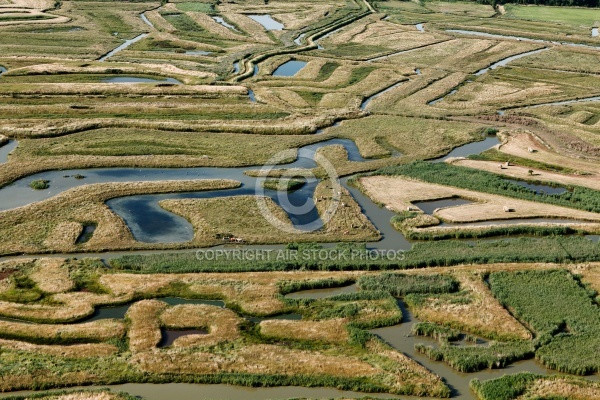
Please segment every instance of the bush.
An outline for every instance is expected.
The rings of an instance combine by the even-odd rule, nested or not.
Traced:
[[[448,275],[416,275],[394,274],[386,273],[381,275],[361,276],[357,282],[358,286],[364,290],[379,290],[386,291],[396,297],[401,297],[411,293],[448,293],[458,291],[459,283],[452,277]]]
[[[30,183],[29,185],[32,189],[37,190],[44,190],[49,188],[49,180],[43,180],[39,179],[41,180],[35,180],[31,182]]]

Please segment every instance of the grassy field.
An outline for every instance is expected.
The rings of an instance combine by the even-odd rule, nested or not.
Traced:
[[[238,384],[249,386],[325,386],[358,391],[447,398],[452,393],[442,378],[369,333],[368,329],[397,325],[402,319],[397,296],[423,321],[413,333],[438,339],[438,346],[418,345],[417,350],[460,371],[475,371],[534,356],[552,369],[580,374],[598,372],[597,304],[599,245],[579,235],[599,232],[600,114],[599,102],[530,106],[598,95],[598,49],[567,44],[599,45],[590,30],[600,22],[598,10],[510,5],[501,7],[460,1],[275,0],[203,1],[0,0],[0,144],[17,145],[10,155],[0,146],[0,187],[24,177],[33,189],[53,190],[53,183],[26,177],[38,172],[73,168],[148,167],[258,167],[283,150],[292,159],[299,148],[331,139],[353,140],[365,161],[351,161],[341,144],[318,149],[341,176],[378,171],[376,175],[351,179],[371,198],[397,214],[390,222],[409,238],[423,240],[394,260],[374,256],[360,243],[378,241],[382,236],[349,191],[319,181],[313,199],[320,216],[328,216],[335,189],[341,206],[319,231],[298,235],[284,210],[271,200],[264,204],[273,217],[263,216],[254,196],[163,200],[159,206],[190,221],[195,236],[186,243],[145,243],[136,241],[128,225],[105,204],[114,197],[234,188],[240,184],[231,180],[111,183],[81,186],[36,203],[0,213],[0,255],[179,249],[224,245],[223,237],[235,237],[245,244],[283,244],[286,252],[309,253],[302,259],[232,260],[225,257],[200,262],[193,252],[124,255],[105,261],[95,258],[25,258],[0,261],[0,391],[135,382],[156,383],[179,382]],[[480,399],[596,396],[597,387],[574,380],[526,375],[472,385]],[[501,133],[502,145],[480,156],[450,164],[426,162],[479,139],[485,131]],[[450,226],[440,224],[534,217],[568,218],[592,222],[564,225]],[[292,291],[354,284],[359,291],[322,299],[292,299],[284,296]],[[414,209],[413,202],[457,196],[475,204],[436,210],[431,216]],[[563,195],[538,195],[505,178],[545,182],[570,189]],[[264,184],[269,193],[303,190],[304,181],[279,186],[279,178],[299,171],[276,171]],[[50,399],[130,399],[127,395],[85,392],[38,395]],[[87,321],[101,306],[128,306],[125,318]],[[294,76],[273,76],[273,71],[291,59],[307,63]],[[541,42],[451,33],[451,28],[545,40]],[[224,301],[225,308],[207,304],[169,305],[164,297]],[[535,236],[505,240],[472,242],[445,239],[514,235]],[[455,340],[475,335],[491,340],[489,346],[460,346]],[[503,59],[545,47],[549,49],[484,72]],[[249,16],[269,15],[284,28],[271,30]],[[168,330],[184,334],[167,347],[161,346]],[[359,259],[321,259],[332,250]],[[263,319],[284,314],[298,315],[301,319]],[[134,38],[140,40],[102,58]],[[226,243],[224,248],[242,250],[241,245]],[[513,164],[506,169],[496,168],[501,161]],[[326,249],[317,242],[339,242]],[[311,171],[323,178],[322,167]]]
[[[510,4],[505,6],[506,10],[506,17],[511,18],[538,21],[556,22],[565,24],[578,26],[597,27],[600,22],[600,11],[592,9],[580,8],[572,8],[541,6],[526,6]]]

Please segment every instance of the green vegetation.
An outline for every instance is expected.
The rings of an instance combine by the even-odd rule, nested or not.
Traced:
[[[376,69],[375,67],[365,66],[360,66],[362,67],[355,68],[353,69],[349,78],[347,82],[343,85],[340,87],[347,87],[355,84],[363,80],[364,79],[372,72]]]
[[[425,336],[430,337],[442,342],[459,340],[461,336],[461,332],[455,329],[429,322],[420,322],[415,324],[414,324],[411,330],[412,334],[419,336]]]
[[[211,14],[215,12],[214,4],[210,3],[200,2],[183,2],[179,3],[176,3],[176,8],[184,12],[198,12],[207,14]]]
[[[454,278],[448,275],[415,275],[393,274],[385,274],[360,277],[357,283],[360,288],[364,290],[381,290],[386,291],[396,297],[401,297],[411,293],[448,293],[457,291],[459,284]]]
[[[516,374],[510,375],[506,375],[500,378],[485,381],[481,381],[477,378],[471,381],[470,385],[473,391],[477,394],[479,399],[484,400],[512,400],[523,394],[529,385],[544,376],[525,372]]]
[[[567,271],[561,270],[553,271],[525,271],[512,273],[504,272],[492,273],[489,277],[489,282],[492,292],[504,306],[510,308],[516,316],[527,323],[538,334],[537,343],[540,347],[536,353],[536,357],[549,367],[564,372],[583,375],[600,371],[600,361],[594,352],[600,345],[600,339],[597,334],[600,328],[600,311],[594,300],[596,293],[581,286],[580,282]]]
[[[341,256],[336,260],[319,260],[319,248],[296,253],[296,257],[284,255],[282,260],[231,261],[226,259],[226,254],[215,260],[199,262],[194,253],[168,253],[149,255],[128,255],[109,260],[111,265],[115,270],[146,274],[157,273],[228,272],[309,270],[379,270],[417,268],[466,264],[508,263],[515,262],[546,262],[551,263],[600,261],[600,247],[588,239],[581,237],[551,237],[542,239],[528,238],[520,238],[515,240],[471,243],[465,242],[445,241],[421,243],[415,244],[412,249],[399,255],[398,259],[391,260],[387,257],[379,257],[375,254],[357,249],[346,250],[349,257],[345,258]]]
[[[294,191],[299,189],[306,184],[306,181],[302,179],[284,179],[286,180],[278,179],[267,179],[262,182],[262,186],[266,189],[278,191]]]
[[[525,359],[533,356],[535,348],[531,341],[520,341],[507,343],[493,342],[488,346],[458,346],[448,343],[443,343],[440,348],[419,344],[415,346],[417,351],[427,356],[434,361],[445,361],[454,369],[461,372],[475,372],[489,368],[502,368],[515,361]]]
[[[533,160],[528,159],[507,154],[494,149],[490,149],[476,155],[471,155],[467,158],[474,160],[487,161],[495,161],[503,163],[510,162],[519,165],[547,171],[571,174],[575,173],[576,171],[564,166],[552,165],[547,164]]]
[[[49,186],[50,181],[48,180],[43,180],[39,179],[41,180],[35,180],[31,182],[30,183],[29,185],[32,189],[37,190],[43,190],[48,189],[50,185]]]
[[[596,9],[574,8],[554,7],[560,5],[598,7],[598,0],[549,0],[547,1],[537,2],[534,4],[547,4],[551,6],[527,6],[511,4],[505,5],[506,11],[506,17],[526,20],[555,22],[579,26],[585,26],[592,27],[600,21],[600,10]],[[530,1],[521,1],[527,3]]]
[[[321,82],[326,80],[332,76],[332,75],[335,71],[340,65],[340,64],[336,62],[329,61],[322,65],[316,78],[316,81]]]
[[[376,175],[399,175],[406,176],[427,182],[450,186],[482,192],[549,204],[600,213],[600,191],[578,186],[567,187],[568,191],[560,195],[540,194],[521,185],[508,181],[503,177],[493,173],[444,163],[431,163],[420,161],[409,164],[384,168],[374,173]],[[534,179],[530,181],[530,183],[537,183]]]

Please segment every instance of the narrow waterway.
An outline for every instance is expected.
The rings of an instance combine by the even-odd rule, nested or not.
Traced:
[[[16,149],[18,145],[18,141],[10,139],[7,143],[0,147],[0,164],[2,164],[8,162],[9,154]]]
[[[388,92],[398,87],[404,83],[408,81],[404,80],[403,80],[401,81],[396,83],[372,95],[364,99],[361,104],[360,107],[361,110],[365,110],[368,105],[369,105],[371,101],[383,94]]]
[[[600,46],[596,46],[584,44],[569,42],[561,42],[539,39],[517,36],[507,35],[493,34],[484,32],[467,30],[459,30],[449,29],[445,32],[455,33],[464,35],[477,36],[500,39],[507,39],[521,41],[559,45],[578,47],[587,48],[596,50],[600,50]]]
[[[98,61],[105,61],[119,52],[127,48],[133,44],[143,39],[150,34],[146,33],[143,33],[132,39],[128,40],[127,40],[122,44],[116,48],[112,50],[103,56],[98,59]]]
[[[519,54],[511,56],[497,62],[486,68],[480,70],[475,73],[476,76],[480,76],[490,71],[499,67],[508,65],[511,62],[521,58],[540,53],[549,50],[549,48],[540,49]]]

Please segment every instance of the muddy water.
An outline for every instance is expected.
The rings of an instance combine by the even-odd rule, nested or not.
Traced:
[[[247,15],[247,16],[260,24],[267,30],[283,30],[285,26],[281,23],[275,20],[269,15],[268,14],[266,15]]]
[[[456,148],[446,155],[442,157],[436,159],[430,160],[433,162],[443,162],[450,158],[457,157],[466,157],[474,154],[478,154],[495,146],[501,143],[497,136],[493,135],[494,136],[486,136],[484,140],[477,142],[473,142]]]
[[[7,143],[0,147],[0,164],[8,162],[8,158],[10,153],[18,146],[18,142],[15,140],[9,140],[8,143]]]
[[[208,330],[202,329],[178,330],[164,329],[160,332],[162,333],[162,338],[157,347],[160,348],[167,347],[173,345],[174,341],[179,338],[190,335],[205,335],[209,333]]]
[[[112,50],[103,56],[98,59],[98,61],[105,61],[119,52],[125,49],[135,43],[143,39],[144,38],[150,34],[147,33],[143,33],[132,39],[128,40],[126,40],[123,44]]]
[[[402,84],[406,82],[407,81],[402,81],[394,84],[364,99],[360,106],[361,111],[366,109],[366,108],[372,100],[387,92],[388,92],[396,88]]]
[[[272,74],[272,76],[279,77],[291,77],[295,75],[302,69],[306,66],[307,62],[303,61],[294,60],[290,60],[279,66],[275,70]]]
[[[88,322],[106,319],[123,319],[133,303],[127,303],[127,304],[116,306],[111,306],[97,307],[92,315],[76,322]],[[210,305],[225,308],[225,302],[218,300],[209,300],[187,299],[172,297],[167,297],[165,298],[158,298],[156,299],[162,301],[172,306],[185,304],[200,305]]]

